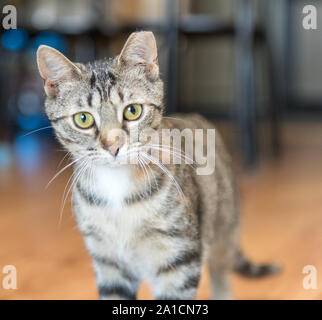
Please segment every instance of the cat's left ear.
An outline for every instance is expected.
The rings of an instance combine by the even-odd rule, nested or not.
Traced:
[[[37,61],[39,72],[41,76],[44,80],[44,86],[47,96],[54,98],[57,94],[59,89],[59,86],[66,82],[71,81],[79,80],[81,76],[81,72],[80,68],[73,63],[68,59],[61,53],[55,49],[51,47],[45,45],[41,45],[37,51]]]
[[[118,58],[118,65],[123,65],[124,64],[132,67],[137,66],[144,67],[148,78],[151,80],[156,80],[159,76],[159,70],[157,48],[156,41],[154,36],[152,32],[144,31],[139,32],[135,32],[130,35],[121,52]]]

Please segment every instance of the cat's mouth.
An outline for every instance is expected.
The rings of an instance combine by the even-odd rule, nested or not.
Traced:
[[[125,157],[120,156],[114,157],[107,154],[108,155],[101,156],[92,161],[94,165],[105,166],[113,168],[124,166],[131,164],[131,163],[128,158],[127,160]]]
[[[118,167],[125,164],[124,162],[123,164],[121,160],[116,157],[116,158],[104,156],[94,160],[94,164],[99,165],[107,166],[112,167]]]
[[[139,165],[140,162],[141,146],[136,146],[132,148],[125,147],[121,148],[118,154],[114,155],[109,152],[105,150],[92,149],[86,156],[85,154],[85,159],[87,158],[92,165],[106,166],[111,167],[119,167],[128,165],[132,164]]]

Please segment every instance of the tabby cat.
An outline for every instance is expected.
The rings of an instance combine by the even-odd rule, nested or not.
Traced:
[[[215,171],[207,175],[196,175],[196,167],[184,161],[180,164],[163,164],[158,160],[154,162],[148,150],[155,148],[161,152],[176,152],[171,145],[148,145],[139,134],[136,141],[127,142],[131,130],[139,132],[149,127],[159,132],[163,129],[213,128],[212,124],[199,115],[176,115],[172,118],[163,116],[163,83],[160,78],[156,43],[153,33],[144,31],[131,34],[119,55],[113,59],[84,64],[73,63],[53,48],[42,45],[37,52],[37,61],[40,74],[43,79],[46,96],[45,110],[59,140],[72,156],[74,168],[73,203],[78,225],[84,237],[86,245],[92,257],[100,299],[135,299],[140,282],[143,278],[150,283],[156,299],[194,299],[196,295],[203,261],[208,263],[211,275],[212,297],[216,299],[230,299],[229,276],[233,270],[248,276],[261,276],[277,271],[273,265],[257,266],[247,261],[238,248],[239,230],[239,202],[231,167],[231,161],[218,134],[216,134]],[[121,162],[132,152],[137,152],[139,161],[133,164]],[[109,135],[115,129],[123,130],[127,136],[123,139]],[[194,143],[204,144],[200,139]]]

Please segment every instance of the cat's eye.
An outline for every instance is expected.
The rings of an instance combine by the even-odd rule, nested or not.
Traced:
[[[127,106],[124,111],[124,119],[130,121],[137,120],[140,116],[142,112],[142,105],[140,104],[134,104]]]
[[[82,129],[87,129],[91,128],[94,124],[94,118],[90,113],[86,112],[81,112],[74,115],[73,118],[76,125],[77,126]]]

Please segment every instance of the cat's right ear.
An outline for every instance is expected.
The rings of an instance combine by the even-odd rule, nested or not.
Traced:
[[[152,32],[146,31],[142,31],[140,32],[135,32],[130,35],[123,48],[118,58],[118,64],[120,65],[124,64],[133,67],[137,66],[144,67],[147,75],[149,79],[154,80],[159,77],[159,73],[158,56],[157,47],[155,38]]]
[[[39,72],[44,81],[44,88],[47,96],[53,98],[57,95],[59,89],[59,85],[64,82],[73,81],[80,79],[81,74],[81,70],[61,53],[55,49],[45,45],[41,45],[37,51],[37,61]]]

